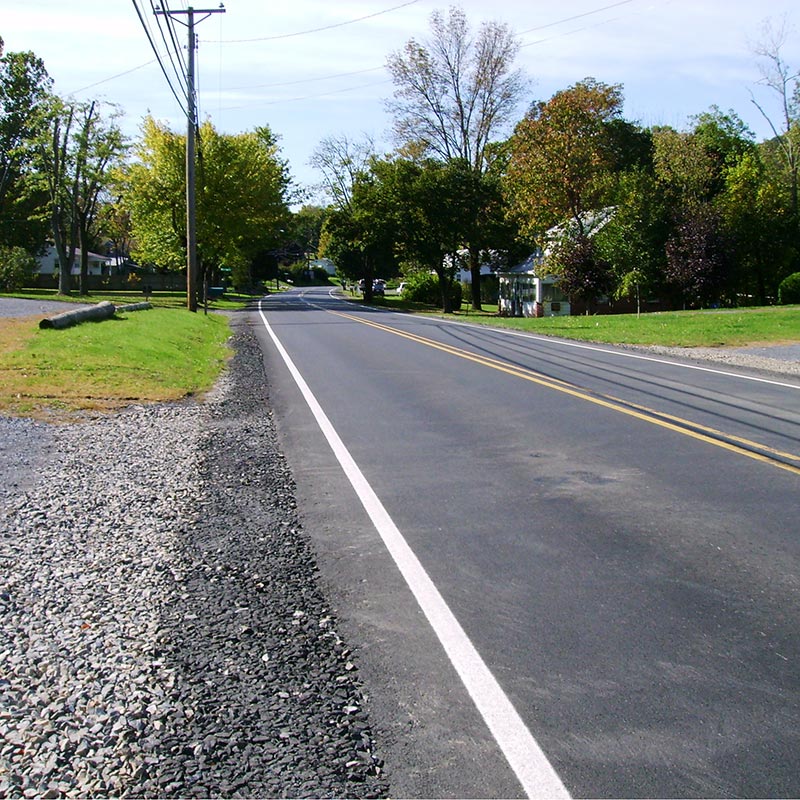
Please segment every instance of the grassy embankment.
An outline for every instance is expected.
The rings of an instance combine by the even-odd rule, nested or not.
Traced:
[[[648,313],[638,317],[634,314],[552,317],[535,319],[499,317],[492,305],[486,304],[483,312],[472,312],[465,303],[461,310],[450,317],[476,323],[509,328],[545,335],[607,343],[685,347],[712,347],[791,343],[800,343],[800,306],[777,306],[750,308]],[[441,313],[403,303],[402,299],[388,295],[379,299],[379,304],[387,307],[442,316]]]
[[[135,312],[119,312],[114,319],[101,322],[86,322],[64,330],[38,329],[42,316],[0,319],[0,413],[56,419],[78,411],[108,411],[133,403],[175,400],[208,390],[213,384],[229,354],[225,343],[230,333],[226,318],[218,314],[193,314],[181,308],[180,296],[154,298],[156,307],[150,310]],[[135,302],[137,298],[116,296],[118,304]],[[93,294],[90,302],[115,298]],[[45,299],[56,299],[52,293]]]

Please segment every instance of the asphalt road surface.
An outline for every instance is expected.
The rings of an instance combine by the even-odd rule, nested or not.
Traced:
[[[266,297],[248,321],[262,339],[275,415],[325,580],[358,656],[396,796],[439,797],[591,796],[598,797],[800,796],[800,380],[645,356],[639,351],[566,342],[355,307],[316,289]]]

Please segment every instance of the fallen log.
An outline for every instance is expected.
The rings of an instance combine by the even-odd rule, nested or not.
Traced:
[[[129,312],[134,311],[145,310],[153,308],[152,304],[149,302],[140,302],[136,303],[119,306],[116,306],[116,312]]]
[[[41,320],[38,326],[42,329],[54,328],[57,329],[63,329],[87,320],[104,320],[109,319],[115,315],[116,307],[109,301],[103,301],[92,307],[78,309],[65,312],[52,317]]]

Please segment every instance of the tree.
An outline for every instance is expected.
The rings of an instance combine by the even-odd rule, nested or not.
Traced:
[[[498,151],[492,144],[513,117],[525,86],[522,71],[513,68],[519,44],[506,24],[485,21],[473,38],[464,11],[452,6],[447,16],[436,10],[430,17],[431,37],[423,43],[410,39],[403,49],[390,55],[386,64],[395,85],[394,98],[386,104],[394,119],[394,129],[401,155],[417,160],[429,158],[466,165],[477,176],[484,176],[490,168]],[[467,224],[462,245],[469,249],[472,278],[472,306],[480,310],[480,242],[469,239],[469,231],[478,232],[493,207],[493,196],[481,203],[482,191],[472,194],[474,213],[473,221]]]
[[[392,202],[386,188],[376,177],[373,166],[369,173],[361,173],[354,181],[351,198],[347,206],[332,208],[326,217],[320,239],[320,254],[332,259],[341,273],[351,279],[364,281],[364,302],[373,302],[373,279],[380,275],[392,274],[395,267],[395,244],[396,236],[395,221],[390,209]]]
[[[58,292],[62,294],[71,294],[71,270],[78,242],[78,218],[75,205],[77,194],[77,174],[74,169],[73,126],[77,109],[77,102],[63,102],[60,98],[53,97],[45,113],[46,126],[38,145],[38,157],[39,173],[46,187],[49,210],[50,229],[59,264]]]
[[[319,249],[320,234],[327,214],[327,210],[319,206],[305,205],[292,215],[289,225],[289,231],[291,238],[299,244],[307,252],[317,253]]]
[[[394,99],[387,104],[395,120],[394,131],[400,144],[422,155],[432,156],[445,161],[460,159],[480,173],[486,169],[490,160],[490,144],[499,131],[512,119],[525,86],[522,72],[512,67],[520,45],[505,24],[485,21],[473,40],[464,11],[452,6],[447,17],[435,10],[430,17],[431,36],[427,42],[408,41],[403,49],[388,56],[387,66],[395,86]]]
[[[197,235],[201,277],[208,278],[213,270],[227,264],[240,265],[243,259],[250,263],[260,251],[275,247],[289,220],[287,199],[290,183],[287,166],[279,157],[278,142],[268,127],[258,128],[251,132],[234,135],[219,134],[210,122],[201,125],[198,150],[197,189]],[[122,203],[130,213],[136,257],[165,269],[182,270],[186,263],[185,161],[185,137],[149,118],[144,121],[142,138],[134,150],[136,159],[125,172]]]
[[[536,103],[517,126],[510,142],[511,153],[506,176],[506,185],[512,212],[519,222],[522,233],[532,239],[540,238],[546,230],[569,219],[573,220],[582,236],[585,212],[601,208],[608,199],[610,174],[616,163],[616,140],[611,125],[622,112],[622,94],[620,85],[608,85],[588,78],[563,91],[556,93],[549,101]]]
[[[92,242],[92,228],[97,215],[101,193],[105,190],[112,167],[125,150],[121,132],[112,119],[108,123],[101,118],[97,102],[83,103],[53,97],[45,113],[46,129],[38,141],[38,159],[39,175],[47,190],[51,233],[59,262],[59,292],[65,294],[71,292],[71,271],[77,249],[81,248],[81,294],[87,294],[88,252]]]
[[[641,299],[659,290],[662,283],[665,260],[665,244],[669,231],[668,207],[663,200],[663,193],[659,191],[651,170],[636,168],[622,173],[617,179],[613,204],[615,209],[614,217],[596,235],[595,244],[601,256],[612,265],[614,294],[616,298],[634,297],[637,304],[637,314],[641,309]]]
[[[439,280],[442,307],[445,313],[453,312],[453,283],[456,266],[456,254],[461,245],[463,235],[474,219],[474,207],[470,194],[476,175],[467,164],[459,160],[444,162],[434,159],[426,159],[421,162],[398,158],[373,164],[376,193],[381,199],[383,216],[388,220],[395,242],[395,248],[402,261],[412,264],[423,270],[435,272]]]
[[[573,237],[565,236],[558,243],[548,259],[548,269],[558,277],[558,287],[571,298],[576,298],[585,302],[587,315],[593,302],[597,297],[610,293],[613,283],[611,264],[603,256],[595,244],[593,237],[582,232]]]
[[[0,246],[0,291],[5,292],[14,291],[26,285],[28,280],[33,276],[36,264],[33,256],[21,247],[8,247]]]
[[[793,231],[790,209],[779,187],[762,159],[758,149],[744,155],[726,170],[724,188],[715,200],[715,206],[719,211],[729,236],[736,239],[736,288],[746,303],[750,298],[762,305],[774,300],[777,295],[777,286],[790,269],[797,255],[797,243]]]
[[[81,251],[80,274],[80,295],[88,294],[88,263],[89,251],[94,239],[94,228],[101,205],[101,199],[106,191],[111,171],[124,154],[126,147],[122,134],[115,122],[118,111],[114,109],[109,120],[105,122],[99,115],[97,102],[92,102],[80,109],[81,116],[80,125],[75,138],[75,191],[74,206],[77,217],[78,237]]]
[[[800,168],[800,71],[793,68],[784,60],[783,51],[789,32],[785,21],[776,27],[770,22],[765,22],[761,40],[755,47],[755,53],[761,60],[759,64],[762,76],[761,83],[776,96],[779,106],[779,119],[775,119],[766,111],[765,107],[752,96],[752,101],[769,125],[774,135],[774,141],[785,165],[789,186],[792,219],[796,229],[800,227],[800,212],[798,208],[798,172]]]
[[[47,217],[42,208],[46,198],[34,176],[35,143],[41,135],[46,119],[41,110],[50,102],[52,82],[41,60],[31,52],[4,53],[2,37],[0,39],[0,242],[10,246],[19,245],[31,250],[41,245],[46,235]]]
[[[704,305],[716,304],[730,281],[732,261],[732,243],[725,235],[719,214],[709,204],[700,204],[695,207],[687,207],[684,217],[679,222],[666,244],[666,254],[667,258],[666,277],[682,294],[685,303]]]
[[[350,205],[354,185],[358,177],[368,171],[370,161],[375,155],[374,141],[366,135],[360,140],[352,140],[345,135],[327,137],[320,142],[311,157],[310,164],[322,173],[322,188],[337,207],[345,208]]]

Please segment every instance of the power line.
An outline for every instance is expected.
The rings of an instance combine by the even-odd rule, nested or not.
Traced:
[[[269,88],[273,88],[289,86],[306,83],[310,83],[325,80],[356,75],[383,70],[384,66],[365,69],[310,78],[296,80],[292,81],[234,87],[221,87],[226,91],[235,91],[251,89]]]
[[[162,61],[161,56],[154,42],[149,28],[137,4],[137,0],[132,0],[133,4],[138,16],[160,68],[166,80],[170,90],[183,112],[186,98],[185,90],[182,89],[183,97],[180,97],[173,86],[171,79]]]
[[[175,34],[173,21],[169,14],[169,8],[167,0],[162,0],[165,15],[158,15],[159,5],[154,0],[150,0],[151,9],[156,20],[159,32],[174,73],[181,85],[186,85],[187,73],[186,67],[183,57],[182,47],[178,43]],[[164,16],[166,30],[169,35],[169,41],[160,20]],[[176,65],[176,57],[178,62]]]
[[[538,26],[517,33],[517,35],[522,35],[556,26],[595,14],[613,8],[635,2],[635,0],[620,0],[620,2],[616,2],[612,4],[583,13]]]
[[[228,44],[231,43],[242,43],[271,41],[296,37],[325,31],[342,27],[380,16],[387,13],[418,3],[421,0],[409,0],[409,1],[393,7],[377,12],[357,18],[317,28],[290,33],[263,37],[243,39],[220,40],[220,43]],[[203,40],[212,43],[216,40]]]

